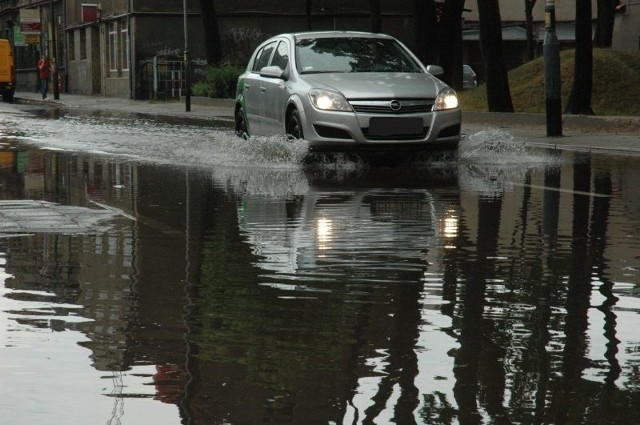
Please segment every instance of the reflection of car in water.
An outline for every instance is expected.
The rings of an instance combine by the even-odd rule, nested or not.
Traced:
[[[304,197],[292,205],[274,203],[265,198],[247,196],[243,200],[240,216],[241,229],[253,247],[254,253],[261,257],[258,264],[261,268],[280,274],[286,274],[306,279],[312,276],[322,280],[370,278],[381,273],[383,268],[393,264],[404,263],[402,267],[390,274],[426,267],[425,251],[430,244],[429,239],[435,237],[432,199],[427,192],[386,193],[381,191],[364,192],[356,191],[320,192]],[[393,278],[387,272],[387,278]]]
[[[445,219],[446,205],[436,201],[428,190],[420,188],[395,189],[375,188],[351,188],[341,189],[318,188],[303,196],[279,200],[265,196],[245,195],[239,205],[239,227],[257,257],[256,265],[266,271],[269,279],[263,283],[281,289],[310,291],[349,290],[345,285],[363,283],[416,282],[420,280],[432,259],[428,259],[430,248],[451,234],[442,226],[457,225]]]

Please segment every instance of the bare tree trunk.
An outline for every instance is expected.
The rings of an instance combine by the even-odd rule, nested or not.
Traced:
[[[534,40],[533,27],[533,9],[536,3],[536,0],[525,0],[525,16],[526,24],[527,50],[527,60],[533,60],[536,56],[536,41]]]
[[[425,46],[426,50],[425,55],[425,64],[436,64],[440,63],[440,53],[441,43],[439,39],[438,22],[438,14],[436,9],[435,0],[422,0],[425,10],[426,17],[425,26],[426,35],[427,37]]]
[[[218,23],[214,0],[200,0],[201,10],[201,14],[203,22],[207,60],[209,65],[219,65],[222,59],[222,49]]]
[[[438,27],[439,28],[440,52],[440,63],[443,67],[445,71],[445,81],[456,90],[462,90],[462,72],[463,68],[462,57],[462,16],[465,0],[448,0],[444,4]]]
[[[433,0],[414,0],[416,47],[417,53],[424,64],[437,64],[442,66],[446,72],[443,80],[459,90],[462,86],[462,15],[464,8],[464,0],[450,0],[444,3],[439,13]]]
[[[306,0],[306,1],[305,8],[306,6],[305,13],[306,11],[307,28],[308,30],[312,30],[312,0]]]
[[[485,71],[488,108],[490,112],[513,112],[514,110],[509,87],[507,68],[504,61],[502,43],[502,29],[500,12],[498,0],[477,0],[480,23],[480,42]]]
[[[597,0],[597,22],[594,40],[594,47],[609,48],[612,46],[613,33],[615,18],[615,13],[618,0]]]
[[[575,35],[576,41],[574,75],[574,81],[568,104],[566,109],[566,113],[573,114],[585,114],[592,115],[593,111],[591,107],[593,67],[592,17],[591,6],[591,0],[576,0],[576,22]]]
[[[371,27],[371,32],[377,33],[382,32],[382,22],[381,11],[380,0],[369,0],[370,9]]]
[[[414,0],[413,2],[415,37],[415,52],[418,57],[423,63],[428,64],[428,52],[430,49],[428,48],[429,32],[429,25],[428,21],[429,17],[427,13],[426,3],[425,0]]]

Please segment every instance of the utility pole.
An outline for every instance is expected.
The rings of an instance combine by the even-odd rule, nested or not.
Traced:
[[[187,0],[183,0],[184,29],[184,71],[185,75],[184,79],[185,83],[185,111],[190,113],[191,109],[191,77],[190,62],[188,48],[188,26],[187,28],[188,15]]]
[[[50,28],[51,50],[51,63],[52,71],[53,89],[54,99],[57,100],[59,99],[58,71],[57,56],[57,47],[56,30],[56,26],[54,8],[54,0],[50,0]]]
[[[562,136],[561,86],[559,43],[556,34],[555,27],[556,23],[555,16],[555,0],[545,0],[545,36],[543,45],[546,112],[547,137],[558,137]]]

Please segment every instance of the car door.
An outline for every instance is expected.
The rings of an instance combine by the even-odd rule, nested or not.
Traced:
[[[274,41],[262,47],[257,53],[250,73],[246,78],[244,84],[244,92],[246,107],[246,111],[250,134],[255,135],[263,135],[263,126],[265,107],[264,102],[262,78],[259,73],[260,69],[268,65],[277,43],[278,42]]]
[[[265,109],[262,132],[267,135],[284,134],[284,126],[286,103],[288,97],[288,93],[284,78],[262,77],[263,101]],[[284,72],[289,68],[290,48],[289,42],[285,40],[281,40],[278,44],[270,61],[269,66],[275,66],[279,68]]]

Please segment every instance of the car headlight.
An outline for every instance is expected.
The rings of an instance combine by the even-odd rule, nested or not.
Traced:
[[[435,100],[433,108],[434,111],[452,109],[459,107],[459,103],[456,92],[450,88],[445,88],[439,92]]]
[[[347,100],[340,94],[329,90],[319,89],[312,89],[309,93],[310,99],[315,107],[322,110],[339,111],[353,111]]]

